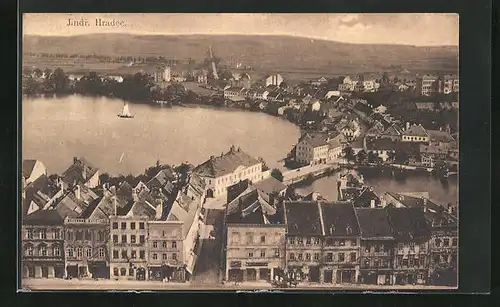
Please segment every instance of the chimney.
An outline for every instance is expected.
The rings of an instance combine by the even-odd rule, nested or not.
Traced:
[[[75,165],[78,161],[78,158],[76,157],[74,157],[73,162]]]
[[[370,208],[374,209],[375,207],[375,201],[376,200],[372,199],[370,201]]]
[[[447,209],[449,210],[447,210],[449,214],[452,214],[453,213],[453,209],[455,209],[450,205],[452,204],[449,204]]]
[[[114,216],[117,216],[117,202],[116,195],[114,195],[113,198],[114,214]]]
[[[212,156],[210,156],[210,160],[213,161],[215,160],[215,158],[212,154]]]
[[[408,122],[406,122],[406,129],[407,131],[410,127],[410,123]]]
[[[86,166],[84,165],[82,165],[82,176],[84,180],[87,180],[87,173]]]
[[[163,200],[159,199],[157,203],[156,210],[156,214],[155,218],[157,219],[161,219],[161,218],[163,214]]]
[[[58,182],[59,188],[60,186],[61,195],[64,195],[64,185],[62,180],[59,180]]]
[[[132,193],[132,197],[134,202],[138,201],[138,197],[137,193],[135,189],[133,189]]]
[[[77,185],[76,187],[75,194],[77,199],[80,200],[81,198],[81,190],[80,185]]]

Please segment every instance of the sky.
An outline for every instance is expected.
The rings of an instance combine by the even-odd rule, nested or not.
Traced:
[[[79,13],[75,14],[45,13],[32,13],[23,15],[23,34],[34,35],[76,35],[96,33],[117,33],[169,35],[201,34],[286,35],[297,36],[351,43],[364,44],[398,44],[422,46],[434,46],[447,45],[458,46],[459,38],[459,18],[457,14],[415,13],[358,14],[308,13],[292,14],[262,13],[246,14],[238,13],[210,14],[206,13],[148,14],[114,14],[107,13],[99,14]],[[113,27],[99,27],[95,25],[97,17],[104,20],[116,20],[122,22],[123,26]],[[83,18],[88,20],[90,26],[67,26],[68,19],[79,20]]]

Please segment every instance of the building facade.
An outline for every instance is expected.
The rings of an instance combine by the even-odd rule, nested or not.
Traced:
[[[108,246],[110,234],[109,229],[109,220],[97,220],[81,218],[67,218],[64,220],[65,236],[65,264],[66,276],[77,278],[109,278],[109,246]]]
[[[265,81],[265,83],[266,87],[270,85],[279,86],[280,86],[283,81],[284,81],[283,77],[279,74],[275,74],[268,76]]]

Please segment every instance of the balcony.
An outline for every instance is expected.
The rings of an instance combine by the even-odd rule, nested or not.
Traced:
[[[72,218],[66,217],[64,221],[65,224],[109,224],[109,220],[99,219],[86,219]]]

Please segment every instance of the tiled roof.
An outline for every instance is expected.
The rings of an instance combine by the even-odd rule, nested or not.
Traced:
[[[269,203],[269,198],[260,191],[252,187],[250,187],[234,200],[228,204],[226,214],[226,223],[233,224],[259,224],[263,225],[268,224],[283,224],[283,220],[282,213]]]
[[[230,203],[231,202],[239,196],[246,190],[248,189],[250,185],[250,181],[247,179],[240,181],[237,183],[232,185],[227,188],[227,198],[226,203]]]
[[[361,238],[366,239],[394,239],[391,227],[389,221],[389,217],[386,209],[378,208],[356,208],[355,210],[357,217],[360,229]]]
[[[23,224],[32,225],[62,225],[64,222],[64,218],[55,210],[47,209],[49,210],[40,210],[36,211],[33,213],[26,216],[23,220]]]
[[[322,212],[323,219],[324,231],[325,235],[330,236],[355,236],[359,235],[359,228],[354,210],[353,204],[349,202],[322,202],[320,204]]]
[[[433,130],[427,130],[427,132],[429,135],[432,142],[454,142],[455,140],[449,133],[445,131]]]
[[[62,175],[62,180],[68,184],[79,183],[85,184],[87,181],[99,170],[93,166],[89,163],[83,158],[78,158]]]
[[[257,159],[252,157],[240,149],[235,149],[233,146],[230,151],[227,153],[217,157],[212,157],[208,160],[194,169],[194,172],[203,177],[207,177],[216,178],[225,175],[233,173],[239,166],[249,167],[260,163]]]
[[[398,126],[394,124],[393,124],[382,133],[384,135],[395,136],[399,136],[403,134],[403,130]]]
[[[425,129],[420,125],[412,125],[405,132],[404,130],[404,135],[411,136],[419,136],[424,137],[428,136],[428,135]]]
[[[287,225],[287,231],[289,235],[323,235],[323,230],[318,203],[311,201],[299,201],[297,202],[285,202],[284,206],[285,212],[285,217]]]
[[[376,205],[380,205],[380,199],[375,193],[372,188],[368,187],[364,187],[360,189],[356,188],[350,189],[344,189],[343,192],[345,200],[348,200],[352,202],[356,208],[369,208],[371,205],[371,201],[374,200]]]
[[[37,161],[38,160],[23,160],[22,167],[22,174],[24,178],[29,178]]]
[[[393,230],[393,234],[396,239],[400,241],[412,241],[420,238],[424,238],[430,234],[429,230],[430,230],[422,210],[418,208],[400,208],[388,207],[387,209],[391,226]]]
[[[101,202],[103,197],[100,197],[96,199],[92,201],[91,201],[87,208],[80,214],[79,218],[88,219],[97,208],[98,206]]]
[[[157,174],[150,180],[146,183],[146,186],[151,190],[154,188],[163,188],[168,182],[174,178],[173,173],[173,172],[170,168],[166,168],[166,169],[159,170]]]
[[[287,189],[287,186],[275,178],[271,176],[263,180],[256,182],[253,186],[258,189],[267,194],[276,193],[278,193],[283,191]]]
[[[299,141],[299,142],[302,141],[306,142],[314,148],[328,145],[328,136],[325,134],[315,134],[307,133],[303,135]]]
[[[443,148],[439,146],[426,145],[422,144],[420,146],[420,153],[423,154],[439,154],[443,155],[448,154],[448,150],[447,148]]]
[[[42,175],[34,181],[29,184],[25,189],[26,195],[25,204],[27,205],[24,209],[28,210],[29,205],[33,200],[38,206],[42,207],[60,191],[60,188],[45,175]]]

